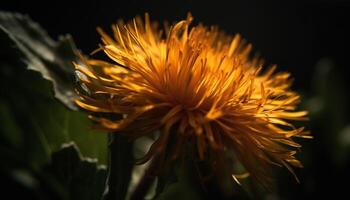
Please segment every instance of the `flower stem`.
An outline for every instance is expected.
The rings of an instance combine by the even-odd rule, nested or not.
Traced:
[[[102,200],[124,200],[126,195],[129,183],[130,182],[133,163],[132,147],[132,143],[125,137],[117,133],[109,134],[109,153],[108,170],[108,174],[105,191]]]

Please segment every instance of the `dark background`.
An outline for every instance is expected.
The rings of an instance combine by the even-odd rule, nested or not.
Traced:
[[[67,33],[72,35],[78,47],[86,53],[93,51],[98,45],[99,37],[95,30],[98,25],[107,30],[118,18],[129,19],[137,15],[142,15],[146,12],[150,13],[152,19],[161,21],[166,20],[172,22],[176,20],[184,19],[189,11],[193,14],[196,22],[202,22],[207,25],[217,25],[229,34],[240,33],[250,42],[254,45],[256,51],[260,52],[269,63],[278,64],[282,70],[287,70],[293,73],[296,78],[296,87],[308,89],[310,85],[308,80],[313,72],[313,68],[318,60],[324,57],[329,57],[336,63],[339,70],[345,70],[347,66],[347,59],[349,43],[349,15],[350,2],[343,0],[299,1],[272,1],[268,0],[226,1],[217,0],[209,1],[184,0],[162,1],[149,0],[145,1],[129,0],[102,0],[70,1],[43,1],[38,4],[33,1],[6,0],[1,3],[1,10],[16,11],[30,15],[33,19],[41,24],[54,38]]]
[[[328,98],[327,102],[347,102],[349,96],[347,86],[349,82],[347,78],[350,41],[350,32],[347,28],[350,24],[350,2],[337,0],[309,1],[269,1],[263,0],[233,1],[222,1],[218,0],[208,1],[182,0],[163,1],[109,0],[87,0],[83,2],[67,1],[43,1],[38,4],[33,1],[13,1],[7,0],[0,3],[0,10],[14,11],[30,15],[33,20],[41,24],[53,38],[68,33],[72,35],[78,47],[85,53],[89,53],[98,47],[99,37],[95,30],[98,25],[107,30],[119,18],[127,19],[149,12],[153,20],[161,21],[166,20],[171,22],[185,18],[189,10],[195,18],[195,23],[201,22],[207,25],[217,25],[229,34],[240,33],[246,39],[253,44],[254,50],[260,52],[269,64],[277,64],[280,70],[290,71],[295,79],[294,88],[302,92],[308,97],[316,95],[314,79],[319,61],[326,58],[333,63],[332,73],[337,73],[336,77],[329,80],[317,80],[328,84],[341,79],[341,92]],[[314,134],[315,140],[304,142],[306,155],[301,158],[305,164],[305,169],[296,171],[301,178],[301,185],[296,184],[292,177],[285,173],[283,179],[279,179],[279,195],[266,197],[270,199],[286,199],[315,198],[320,195],[336,197],[347,193],[350,164],[349,157],[345,155],[345,161],[335,162],[333,157],[342,151],[349,151],[348,147],[344,149],[335,147],[332,137],[339,136],[326,123],[331,121],[329,113],[333,112],[345,114],[342,125],[350,124],[347,115],[350,106],[342,107],[336,103],[331,105],[332,111],[324,111],[312,120],[309,127]],[[333,90],[335,86],[330,86],[327,90]]]

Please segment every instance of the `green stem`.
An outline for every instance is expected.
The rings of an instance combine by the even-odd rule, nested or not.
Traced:
[[[131,174],[133,165],[132,144],[127,138],[117,133],[109,134],[109,152],[108,171],[108,175],[107,179],[106,188],[103,196],[103,200],[124,200],[127,192],[129,183],[131,178]]]

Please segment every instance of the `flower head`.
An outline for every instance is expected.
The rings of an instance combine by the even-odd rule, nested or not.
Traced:
[[[146,161],[157,155],[161,155],[171,142],[172,149],[167,159],[176,159],[180,154],[185,143],[189,142],[195,150],[194,156],[199,160],[209,160],[214,170],[224,164],[231,165],[224,155],[233,154],[251,176],[264,184],[269,180],[269,169],[271,164],[287,167],[293,173],[291,166],[302,167],[300,163],[294,156],[299,145],[293,141],[292,137],[309,137],[303,128],[297,128],[289,122],[296,120],[306,120],[307,111],[296,111],[300,95],[290,90],[291,81],[288,73],[274,73],[275,66],[262,71],[262,60],[250,57],[251,45],[246,43],[239,35],[232,37],[224,34],[214,27],[208,28],[202,25],[190,27],[192,16],[164,30],[159,30],[156,23],[151,23],[147,14],[144,21],[138,17],[128,23],[120,22],[113,26],[114,39],[99,29],[103,43],[100,47],[112,61],[106,62],[101,60],[87,59],[82,63],[77,63],[76,68],[82,85],[88,92],[80,92],[80,99],[76,101],[79,106],[92,112],[91,118],[107,129],[120,132],[134,138],[151,135],[158,130],[160,134],[143,160]],[[96,113],[108,113],[108,116],[122,114],[124,118],[116,120]]]

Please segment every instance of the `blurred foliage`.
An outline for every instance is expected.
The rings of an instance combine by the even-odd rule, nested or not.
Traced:
[[[302,151],[298,156],[305,168],[297,169],[297,174],[300,179],[300,184],[296,183],[287,173],[278,171],[276,179],[277,191],[266,198],[271,199],[295,199],[314,198],[317,196],[342,196],[347,194],[347,188],[346,184],[337,184],[348,181],[349,176],[348,169],[350,166],[350,136],[349,132],[350,118],[346,115],[350,112],[348,87],[349,81],[345,79],[346,75],[341,73],[333,60],[329,58],[321,58],[315,66],[314,76],[310,78],[312,88],[311,91],[300,90],[303,96],[302,103],[303,109],[309,110],[309,116],[310,120],[307,124],[307,129],[310,130],[314,138],[311,140],[297,140],[302,146]]]
[[[76,111],[73,101],[74,97],[74,68],[71,61],[79,61],[78,52],[69,36],[62,37],[58,42],[52,40],[42,28],[27,17],[18,14],[0,13],[0,119],[0,134],[1,184],[5,185],[4,192],[14,198],[26,195],[26,199],[122,199],[130,195],[137,186],[137,181],[143,177],[148,164],[138,167],[133,166],[132,142],[112,134],[107,142],[107,134],[92,128],[93,124],[86,118],[86,114]],[[346,192],[345,185],[328,184],[329,182],[346,181],[348,177],[344,176],[350,166],[350,122],[347,116],[349,109],[349,96],[347,92],[347,85],[343,75],[336,70],[335,63],[328,59],[321,59],[317,65],[312,82],[312,91],[303,91],[303,107],[310,111],[310,121],[307,128],[313,133],[315,139],[297,141],[303,144],[302,152],[299,156],[306,168],[296,171],[302,183],[298,184],[287,171],[276,168],[276,192],[262,192],[250,183],[249,178],[242,181],[243,186],[230,182],[227,192],[233,197],[223,196],[215,181],[208,184],[208,188],[204,188],[198,174],[197,163],[186,156],[174,163],[167,173],[157,179],[148,192],[149,199],[165,200],[180,199],[265,199],[269,200],[311,198],[318,194]],[[148,150],[150,140],[148,144],[136,145],[143,154]],[[110,150],[107,162],[107,146]]]

